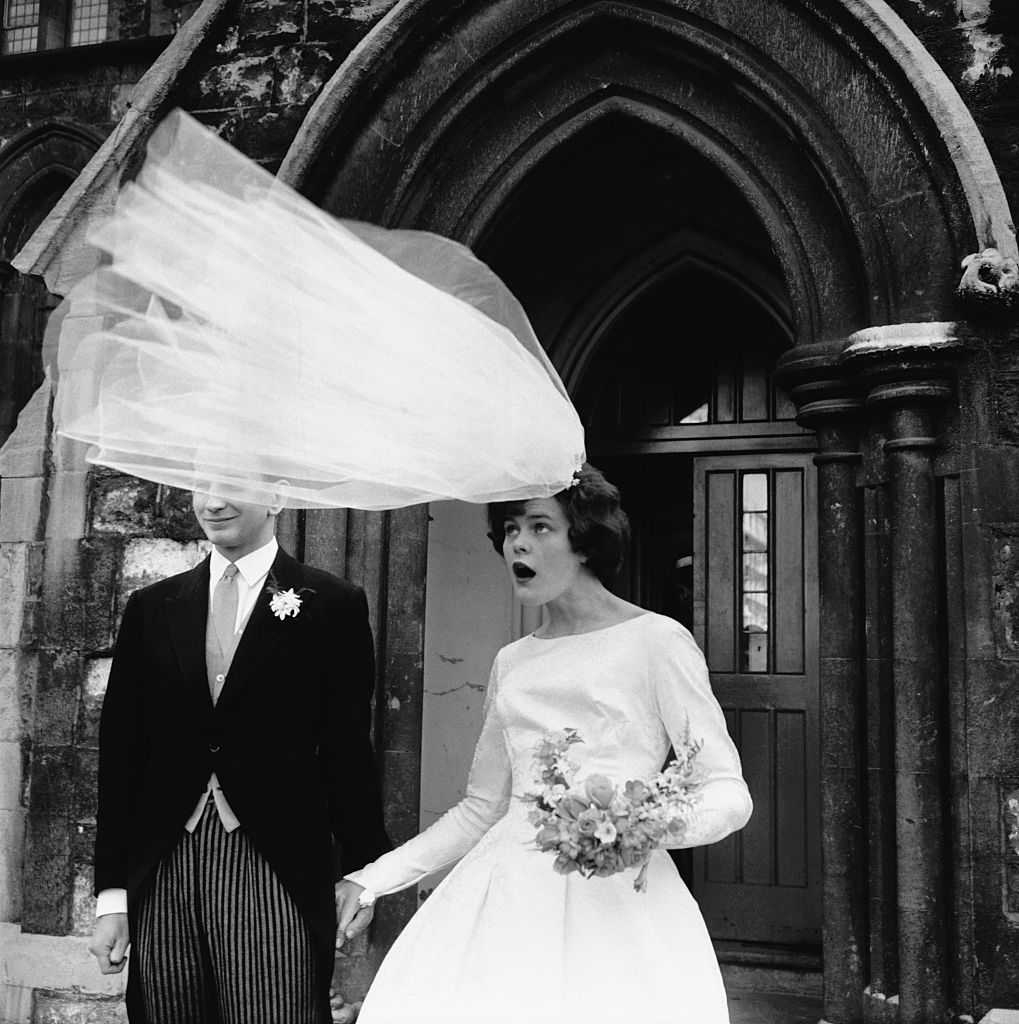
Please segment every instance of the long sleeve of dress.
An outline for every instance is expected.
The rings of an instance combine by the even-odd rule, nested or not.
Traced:
[[[464,798],[428,828],[402,845],[359,870],[344,876],[380,896],[409,887],[428,875],[456,862],[472,849],[489,829],[505,815],[509,805],[511,790],[511,769],[502,727],[494,707],[498,670],[498,659],[493,667],[486,697],[483,726],[475,751]]]
[[[708,671],[702,652],[688,632],[676,623],[657,645],[649,645],[648,654],[652,696],[672,744],[678,749],[687,739],[701,745],[695,761],[700,781],[697,804],[686,829],[678,841],[668,844],[669,848],[685,848],[715,843],[746,825],[752,812],[752,801],[741,771],[739,755],[726,727],[722,711],[711,689]]]

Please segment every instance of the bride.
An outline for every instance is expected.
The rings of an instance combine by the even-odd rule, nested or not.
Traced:
[[[586,464],[572,486],[550,497],[489,505],[490,537],[507,566],[516,597],[525,605],[543,606],[546,620],[536,632],[504,647],[494,660],[483,723],[464,799],[418,837],[347,877],[360,887],[361,910],[339,921],[340,932],[350,938],[368,926],[376,897],[399,891],[455,861],[461,861],[412,918],[383,963],[358,1018],[364,1024],[593,1024],[637,1019],[644,1024],[725,1024],[729,1018],[719,970],[700,911],[665,850],[653,852],[644,893],[634,892],[635,868],[606,878],[556,874],[550,856],[537,850],[523,793],[535,787],[534,751],[545,733],[574,727],[584,742],[569,748],[580,775],[603,774],[618,782],[649,778],[662,767],[671,743],[678,749],[686,732],[702,745],[697,757],[701,781],[695,815],[672,848],[712,844],[746,824],[752,804],[700,651],[681,624],[615,597],[603,583],[617,572],[629,530],[617,489]]]

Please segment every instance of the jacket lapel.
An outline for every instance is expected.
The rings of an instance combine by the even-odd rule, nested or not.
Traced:
[[[205,642],[209,596],[209,572],[210,558],[206,557],[195,569],[185,575],[176,596],[165,600],[170,637],[181,671],[186,681],[194,687],[200,700],[211,707],[205,656]]]
[[[280,640],[284,623],[273,614],[270,609],[271,595],[265,589],[257,597],[238,645],[224,684],[218,703],[227,702],[243,683],[264,660]],[[266,586],[274,579],[280,590],[300,590],[302,578],[302,565],[280,548],[274,560]]]

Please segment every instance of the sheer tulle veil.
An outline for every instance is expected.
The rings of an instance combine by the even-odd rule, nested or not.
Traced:
[[[114,213],[89,239],[104,254],[103,265],[75,286],[51,318],[46,342],[56,389],[54,416],[58,432],[89,444],[88,460],[146,479],[183,488],[225,487],[250,501],[299,507],[390,508],[440,498],[485,501],[545,496],[567,486],[584,459],[583,427],[519,302],[493,272],[464,246],[434,234],[335,220],[182,112],[176,110],[154,132],[139,176],[123,188]]]

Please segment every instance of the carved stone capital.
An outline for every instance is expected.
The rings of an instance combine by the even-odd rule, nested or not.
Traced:
[[[867,403],[946,398],[951,392],[951,357],[959,354],[964,347],[953,322],[897,324],[867,328],[852,334],[839,362],[863,383]]]
[[[857,423],[863,403],[854,377],[841,365],[840,358],[847,342],[843,341],[797,347],[781,356],[775,372],[776,383],[787,391],[797,408],[797,423],[816,431],[818,452],[813,461],[819,466],[841,463],[854,464],[860,460]]]
[[[868,328],[852,334],[840,361],[858,378],[865,392],[867,406],[882,405],[888,413],[885,450],[937,448],[937,404],[953,395],[952,362],[964,349],[953,322],[899,324]]]
[[[843,341],[799,346],[783,354],[775,370],[775,382],[786,390],[797,409],[797,423],[816,429],[821,422],[857,415],[862,403],[855,380],[841,363],[841,356],[847,343]]]
[[[1014,257],[1005,256],[996,248],[987,248],[980,252],[968,255],[962,262],[963,274],[956,292],[958,306],[966,318],[978,323],[999,323],[1003,321],[1019,318],[1019,265]]]

